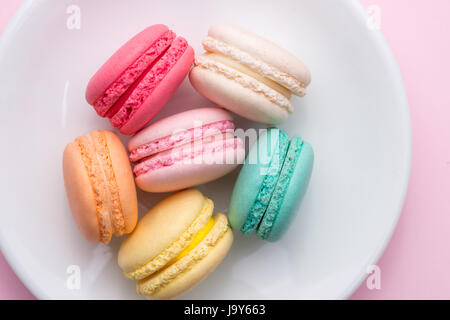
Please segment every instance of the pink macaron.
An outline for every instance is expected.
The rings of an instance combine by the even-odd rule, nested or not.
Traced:
[[[137,34],[112,55],[90,80],[86,92],[86,101],[93,106],[99,116],[110,118],[112,125],[118,128],[122,134],[132,134],[139,130],[157,114],[168,101],[182,82],[191,68],[194,58],[194,52],[185,39],[178,36],[165,25],[153,25]]]
[[[180,113],[160,120],[150,125],[138,133],[129,141],[128,146],[131,161],[136,163],[134,170],[136,183],[142,190],[152,192],[166,192],[178,190],[209,182],[227,174],[244,161],[245,151],[242,140],[234,135],[234,125],[232,115],[223,109],[217,108],[199,108]]]

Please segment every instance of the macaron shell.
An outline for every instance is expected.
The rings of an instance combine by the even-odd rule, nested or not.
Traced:
[[[191,84],[198,92],[211,101],[243,117],[257,122],[269,124],[279,124],[286,120],[289,114],[287,110],[268,100],[263,94],[257,93],[250,89],[245,87],[233,80],[228,78],[223,75],[201,67],[197,66],[191,70],[189,77]]]
[[[207,203],[207,199],[198,190],[192,189],[188,189],[174,194],[164,199],[151,208],[148,212],[139,222],[133,232],[126,237],[119,250],[118,257],[118,261],[119,265],[125,273],[134,271],[156,257],[179,238],[184,231],[189,228]],[[208,207],[207,215],[212,216],[213,207]]]
[[[149,125],[131,138],[128,144],[128,151],[132,151],[140,146],[158,139],[169,136],[177,132],[193,128],[201,123],[203,125],[215,122],[227,120],[232,121],[233,119],[230,113],[223,109],[219,108],[198,108],[176,114],[162,119]]]
[[[194,158],[189,162],[183,160],[176,162],[169,166],[158,168],[137,176],[135,180],[138,187],[145,191],[152,192],[168,192],[182,189],[202,184],[219,178],[233,171],[239,164],[243,163],[245,155],[245,149],[239,138],[232,138],[237,142],[236,149],[227,149],[215,152],[214,156],[225,160],[225,154],[232,154],[235,160],[231,164],[223,163],[217,163],[214,161],[208,162],[206,161],[212,154],[204,153]],[[174,152],[175,149],[153,156],[156,158],[160,157],[164,154]],[[183,145],[180,149],[185,148]]]
[[[270,41],[260,37],[254,34],[233,26],[220,24],[209,28],[208,35],[216,39],[226,43],[246,52],[255,57],[277,68],[282,71],[291,75],[298,79],[306,85],[310,84],[311,76],[309,71],[306,67],[299,59],[287,51]]]
[[[110,131],[104,131],[106,138],[115,177],[119,191],[120,200],[125,223],[125,233],[130,233],[135,228],[138,217],[138,207],[136,189],[132,171],[125,147],[120,140],[117,135]]]
[[[181,84],[192,66],[194,58],[194,51],[189,45],[185,52],[151,94],[140,106],[132,117],[123,125],[119,129],[120,132],[124,134],[131,134],[136,132],[144,127],[164,106],[170,99],[177,89]]]
[[[209,275],[221,262],[228,252],[233,242],[233,234],[231,229],[227,225],[227,219],[225,215],[221,214],[216,214],[214,218],[216,222],[214,227],[204,240],[193,249],[187,256],[168,268],[155,275],[137,282],[137,289],[138,293],[144,295],[149,299],[172,299],[177,297],[186,292],[196,285]],[[153,292],[152,287],[158,284],[163,286]],[[225,226],[225,230],[219,230]]]
[[[279,133],[278,129],[270,128],[260,135],[257,142],[252,146],[236,181],[231,197],[228,215],[231,227],[235,230],[240,230],[242,226],[246,223],[248,216],[255,201],[259,193],[265,177],[266,172],[269,168],[272,157],[279,142]],[[278,178],[274,175],[274,179]]]
[[[313,167],[314,157],[314,153],[310,143],[304,142],[298,159],[289,184],[285,193],[283,201],[272,227],[265,240],[272,242],[279,240],[283,236],[290,226],[293,219],[298,214],[301,203],[308,187]]]
[[[91,106],[106,90],[121,74],[130,65],[144,53],[147,48],[169,30],[167,26],[159,24],[148,27],[136,35],[128,41],[113,54],[95,74],[90,80],[86,92],[86,99]]]
[[[71,142],[66,147],[63,154],[63,169],[64,181],[66,192],[73,217],[78,228],[81,233],[88,241],[95,242],[99,241],[100,236],[97,216],[96,211],[96,202],[89,178],[84,165],[78,146],[76,142]]]

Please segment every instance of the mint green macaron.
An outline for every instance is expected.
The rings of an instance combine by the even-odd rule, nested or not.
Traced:
[[[257,142],[252,147],[245,161],[234,187],[230,203],[228,216],[232,228],[240,231],[247,236],[254,232],[261,239],[273,242],[279,240],[287,230],[298,212],[309,183],[313,167],[314,155],[311,145],[295,135],[290,141],[286,132],[276,128],[268,128],[266,133],[261,134]]]

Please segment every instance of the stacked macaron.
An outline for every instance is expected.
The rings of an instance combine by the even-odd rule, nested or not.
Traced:
[[[128,142],[129,156],[119,137],[114,132],[97,130],[79,137],[67,145],[63,157],[64,183],[73,217],[82,235],[89,241],[108,244],[114,236],[126,235],[118,254],[118,263],[126,277],[136,281],[137,293],[151,299],[167,299],[179,296],[203,280],[225,257],[233,241],[233,229],[248,235],[254,232],[263,240],[278,241],[286,231],[297,213],[310,179],[314,158],[311,146],[297,135],[291,138],[283,131],[272,127],[263,132],[246,157],[244,142],[236,133],[232,114],[221,108],[198,108],[176,114],[148,124],[169,100],[190,71],[190,83],[200,94],[220,106],[253,121],[269,124],[281,124],[294,110],[290,95],[304,96],[310,80],[310,73],[300,60],[271,42],[253,34],[228,25],[212,26],[202,44],[207,52],[195,58],[193,50],[184,38],[178,36],[165,25],[152,25],[133,37],[114,53],[90,80],[86,90],[86,99],[99,116],[109,118],[112,125],[123,134],[135,134]],[[214,202],[195,189],[185,189],[215,180],[231,172],[244,162],[232,192],[228,217],[220,213],[213,215]],[[157,193],[179,191],[163,199],[138,221],[137,196],[135,184],[144,191]]]

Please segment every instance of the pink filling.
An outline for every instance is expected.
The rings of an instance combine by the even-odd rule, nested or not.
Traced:
[[[130,152],[130,159],[133,163],[144,158],[160,152],[180,146],[187,143],[211,136],[226,132],[228,130],[234,130],[234,122],[227,120],[206,124],[201,127],[193,128],[176,133],[172,135],[161,138],[140,146]]]
[[[121,95],[125,93],[130,87],[139,77],[171,44],[176,36],[175,33],[169,30],[165,33],[155,42],[132,64],[111,84],[101,97],[96,100],[94,107],[98,114],[103,117],[107,114],[108,110],[117,102]]]
[[[145,76],[118,111],[111,119],[111,123],[116,127],[120,128],[134,115],[139,108],[152,93],[158,85],[177,62],[187,49],[188,45],[187,41],[180,37],[174,40],[170,48],[164,54],[151,68]]]
[[[204,163],[208,164],[214,163],[215,156],[219,155],[221,160],[225,163],[227,152],[232,151],[231,155],[235,158],[237,149],[241,147],[242,149],[242,141],[237,138],[233,138],[229,139],[225,139],[218,143],[211,142],[195,143],[189,144],[184,147],[167,151],[150,157],[136,165],[133,170],[136,176],[137,176],[165,167],[169,167],[181,162],[184,163],[203,164]]]

